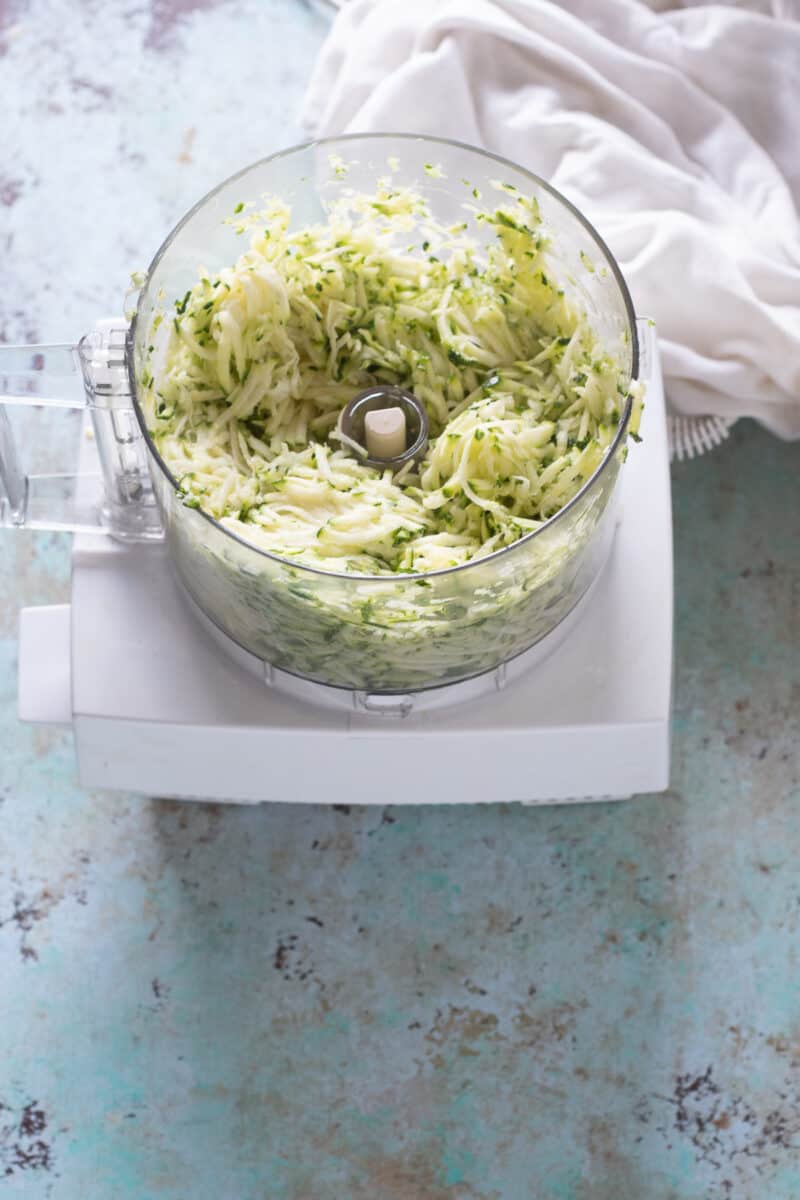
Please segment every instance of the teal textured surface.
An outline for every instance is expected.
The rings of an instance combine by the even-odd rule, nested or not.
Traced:
[[[676,687],[672,790],[621,804],[538,809],[504,806],[370,810],[289,805],[250,809],[81,792],[69,734],[17,724],[15,618],[21,605],[66,600],[70,549],[65,537],[0,534],[0,1193],[14,1200],[186,1200],[762,1200],[794,1200],[800,1193],[800,887],[800,537],[797,480],[800,451],[744,423],[714,455],[673,469],[676,566]],[[3,105],[16,146],[1,168],[3,258],[0,329],[5,340],[75,338],[97,314],[118,309],[127,271],[141,265],[187,205],[231,169],[302,136],[293,118],[324,24],[298,3],[160,3],[134,10],[41,0],[4,14]],[[128,47],[118,71],[103,47]]]

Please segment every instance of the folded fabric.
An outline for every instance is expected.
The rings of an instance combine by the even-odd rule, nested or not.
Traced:
[[[303,118],[317,135],[376,130],[433,134],[476,144],[512,159],[550,181],[592,220],[620,262],[638,312],[657,322],[669,402],[674,412],[695,417],[755,417],[780,436],[800,438],[800,234],[797,209],[800,185],[800,23],[764,14],[714,5],[657,12],[633,0],[416,0],[350,0],[339,13],[314,71]]]

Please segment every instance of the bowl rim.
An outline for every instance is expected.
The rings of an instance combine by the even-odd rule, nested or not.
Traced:
[[[288,147],[257,160],[226,178],[205,194],[188,210],[163,241],[149,265],[137,297],[137,305],[126,335],[126,357],[134,412],[151,456],[175,492],[180,492],[179,484],[156,447],[139,402],[134,362],[134,350],[138,327],[140,298],[146,291],[154,273],[176,236],[198,211],[227,186],[261,166],[314,148],[366,141],[403,141],[445,146],[468,151],[518,172],[546,191],[573,215],[589,234],[605,260],[618,287],[628,319],[631,356],[630,383],[639,379],[640,359],[637,320],[632,299],[620,267],[606,242],[579,209],[557,189],[537,174],[507,158],[475,145],[455,139],[404,132],[351,133],[312,139]],[[492,562],[528,544],[561,521],[595,486],[627,437],[633,406],[633,395],[629,392],[615,435],[599,465],[570,500],[536,529],[488,555],[477,557],[457,565],[426,572],[392,572],[373,574],[329,570],[267,550],[244,537],[201,508],[191,509],[215,528],[250,551],[300,572],[307,572],[327,578],[360,582],[386,583],[394,579],[413,582],[466,571]]]

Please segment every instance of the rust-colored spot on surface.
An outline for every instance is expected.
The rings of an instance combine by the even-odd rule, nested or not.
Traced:
[[[800,1037],[792,1037],[780,1034],[773,1034],[765,1038],[766,1044],[778,1054],[789,1057],[793,1062],[800,1062]]]
[[[29,935],[34,932],[38,924],[46,920],[54,908],[68,898],[83,904],[88,902],[82,876],[83,870],[89,863],[88,856],[75,855],[76,869],[65,872],[61,878],[49,887],[45,886],[32,898],[22,891],[15,892],[12,900],[13,906],[9,914],[0,918],[0,929],[7,926],[15,928],[19,936],[19,952],[23,961],[37,961],[39,955],[29,943]]]
[[[196,131],[195,127],[191,127],[184,133],[181,152],[177,156],[178,163],[191,164],[193,160],[192,157],[192,151],[196,135]]]
[[[479,1009],[449,1005],[446,1010],[437,1010],[434,1024],[426,1035],[426,1040],[437,1046],[443,1046],[452,1039],[457,1042],[460,1053],[471,1053],[473,1044],[486,1037],[491,1038],[497,1034],[498,1020],[496,1015]]]
[[[429,1151],[420,1150],[402,1157],[388,1154],[369,1158],[362,1164],[368,1179],[369,1191],[364,1193],[380,1200],[458,1200],[476,1195],[472,1188],[462,1182],[456,1185],[442,1184],[438,1160],[438,1147],[431,1147]]]
[[[512,1023],[515,1034],[522,1045],[531,1047],[561,1042],[575,1030],[577,1007],[566,1002],[541,1013],[530,1013],[522,1008],[514,1017]]]
[[[523,917],[494,904],[490,903],[487,910],[487,933],[494,935],[503,935],[511,933],[521,925]]]

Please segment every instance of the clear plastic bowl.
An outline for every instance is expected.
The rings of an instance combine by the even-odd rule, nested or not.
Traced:
[[[560,285],[586,312],[601,342],[622,366],[626,385],[638,376],[639,359],[635,316],[627,288],[609,249],[583,216],[543,180],[503,159],[468,146],[444,140],[392,134],[347,136],[297,147],[254,164],[216,188],[187,214],[158,252],[148,272],[131,329],[128,354],[136,412],[149,449],[153,482],[174,564],[188,593],[221,631],[252,654],[281,669],[325,685],[379,693],[416,692],[464,680],[493,669],[526,650],[555,629],[591,585],[607,557],[613,537],[613,498],[623,459],[632,401],[628,400],[614,443],[599,468],[570,503],[541,527],[507,548],[462,566],[421,575],[361,576],[324,572],[255,547],[202,511],[183,505],[176,482],[151,441],[137,397],[154,318],[196,282],[199,264],[210,272],[233,263],[242,249],[233,227],[223,223],[238,202],[274,193],[292,206],[292,228],[325,219],[327,207],[343,187],[372,192],[392,157],[395,181],[413,186],[426,197],[434,216],[447,225],[463,219],[464,179],[482,190],[498,179],[536,197],[552,245],[548,258]],[[434,177],[424,169],[430,162],[441,166],[443,177]],[[336,164],[340,158],[350,164],[346,176]]]

